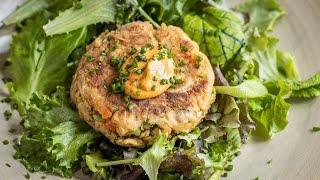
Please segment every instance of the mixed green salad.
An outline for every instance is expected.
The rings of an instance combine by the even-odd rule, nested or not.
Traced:
[[[287,115],[291,106],[287,99],[307,99],[320,95],[320,72],[306,81],[301,81],[293,56],[278,49],[278,38],[271,35],[274,29],[274,24],[286,14],[276,0],[247,0],[232,8],[225,8],[220,0],[64,0],[29,0],[6,18],[3,21],[6,26],[14,24],[16,29],[11,46],[11,53],[5,71],[6,76],[4,80],[10,93],[9,101],[19,112],[22,118],[21,124],[23,128],[20,141],[14,146],[16,151],[15,156],[30,172],[42,171],[64,177],[72,177],[73,173],[81,168],[84,173],[100,179],[219,179],[233,169],[232,161],[240,152],[240,148],[252,136],[267,140],[285,128],[288,123]],[[149,21],[156,27],[163,23],[181,27],[191,38],[199,44],[201,50],[210,60],[216,76],[215,89],[217,93],[217,98],[205,120],[191,132],[171,138],[161,134],[152,146],[144,149],[126,148],[111,143],[102,135],[94,130],[81,119],[70,99],[69,91],[72,78],[80,58],[85,52],[87,47],[100,33],[111,31],[124,24],[138,20]]]

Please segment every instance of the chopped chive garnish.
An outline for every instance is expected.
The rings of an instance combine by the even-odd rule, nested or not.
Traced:
[[[180,45],[180,49],[182,52],[186,52],[190,49],[184,45]]]
[[[141,69],[139,69],[135,71],[136,74],[141,75],[143,72],[143,70]]]
[[[93,120],[96,121],[102,121],[103,119],[101,115],[99,115],[95,114],[94,116],[93,114]]]
[[[316,132],[320,131],[320,127],[313,127],[311,130],[311,131]]]
[[[267,164],[271,164],[272,160],[273,159],[271,159],[267,161]]]
[[[23,176],[27,179],[30,179],[30,174],[28,173]]]
[[[115,40],[113,44],[114,50],[121,48],[120,47],[120,41],[119,40]]]
[[[2,145],[8,145],[9,143],[9,141],[8,140],[4,140],[2,143],[4,144]]]
[[[161,79],[160,84],[163,85],[169,84],[169,80],[167,79]]]
[[[200,66],[201,65],[202,57],[199,56],[199,54],[196,58],[195,67],[198,69]]]
[[[135,54],[138,50],[136,48],[132,47],[130,53],[131,54]]]
[[[8,121],[11,117],[12,116],[12,112],[10,110],[6,110],[5,112],[4,110],[4,114],[5,120],[7,120]]]
[[[94,58],[92,57],[93,56],[87,53],[83,55],[85,56],[83,57],[85,57],[87,61],[91,62],[94,61]]]

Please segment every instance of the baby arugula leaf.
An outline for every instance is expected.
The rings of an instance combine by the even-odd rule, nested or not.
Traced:
[[[45,33],[49,36],[57,34],[67,33],[72,31],[78,29],[85,27],[89,25],[98,23],[103,22],[114,22],[116,13],[115,5],[115,1],[111,0],[83,0],[78,2],[72,7],[59,14],[54,20],[43,26]]]
[[[23,28],[22,32],[13,37],[13,41],[11,47],[12,51],[9,60],[12,64],[9,68],[9,72],[13,82],[8,84],[9,88],[12,92],[11,93],[12,98],[18,103],[20,112],[23,112],[24,107],[22,106],[31,98],[32,94],[36,92],[40,95],[45,94],[49,94],[59,85],[63,83],[67,75],[68,68],[67,65],[67,58],[75,48],[84,43],[87,32],[86,28],[71,32],[72,33],[50,37],[46,37],[42,29],[42,26],[47,20],[41,17],[37,17],[36,19],[28,20]]]
[[[258,28],[260,32],[271,31],[273,31],[273,26],[276,22],[278,20],[286,14],[284,10],[278,3],[276,0],[245,0],[247,1],[243,3],[237,6],[236,5],[236,10],[245,14],[249,15],[249,20],[247,24],[245,25],[249,28]]]
[[[195,41],[199,44],[201,51],[207,55],[210,60],[212,64],[219,64],[223,65],[235,57],[245,45],[244,35],[242,31],[242,25],[239,19],[231,12],[227,11],[217,8],[212,7],[204,8],[200,14],[192,12],[184,16],[183,23],[182,27],[187,34]]]

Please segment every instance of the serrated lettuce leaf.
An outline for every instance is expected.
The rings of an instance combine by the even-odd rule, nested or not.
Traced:
[[[267,139],[272,137],[276,133],[281,131],[285,128],[288,123],[288,118],[287,116],[291,105],[285,101],[286,97],[290,94],[290,88],[284,83],[281,80],[278,84],[280,88],[275,94],[270,94],[262,98],[250,99],[248,101],[249,106],[250,110],[250,114],[255,121],[257,125],[256,131],[253,133],[259,137]]]
[[[79,119],[77,112],[71,109],[66,103],[67,93],[63,88],[57,88],[59,89],[53,97],[44,96],[32,101],[33,104],[27,110],[28,115],[23,125],[26,129],[25,133],[22,137],[20,143],[15,146],[16,152],[15,157],[21,161],[29,171],[43,171],[59,175],[65,177],[71,177],[79,162],[79,160],[84,153],[85,148],[88,144],[92,143],[95,138],[100,135],[85,123]],[[61,113],[60,115],[56,113]]]
[[[315,97],[320,95],[320,73],[318,73],[316,74],[307,80],[305,81],[297,81],[289,82],[292,92],[290,96],[292,98],[310,98]]]
[[[240,147],[242,146],[240,134],[238,129],[234,129],[228,128],[226,131],[226,138],[222,138],[220,139],[216,142],[208,145],[208,152],[207,154],[203,153],[199,153],[197,156],[205,162],[206,169],[207,168],[213,168],[216,172],[223,171],[227,169],[231,170],[232,165],[231,163],[234,158],[235,158],[236,154],[240,152]]]

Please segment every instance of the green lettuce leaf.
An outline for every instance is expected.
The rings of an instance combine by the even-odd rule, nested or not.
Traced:
[[[168,140],[166,136],[163,135],[159,137],[159,138],[152,146],[151,148],[150,148],[139,157],[136,163],[138,164],[144,169],[150,180],[157,180],[158,171],[161,163],[165,160],[165,156],[167,155],[169,150],[172,150],[173,147]]]
[[[45,33],[50,36],[56,34],[67,33],[72,31],[78,29],[85,27],[89,25],[98,23],[103,22],[114,22],[116,13],[115,4],[114,0],[94,0],[96,1],[88,0],[82,0],[69,9],[59,14],[54,20],[43,26]]]
[[[52,128],[56,126],[60,123],[66,121],[76,121],[80,120],[79,114],[75,110],[71,108],[71,104],[70,100],[66,97],[66,93],[65,89],[61,87],[57,87],[56,93],[51,97],[44,95],[40,96],[36,94],[33,95],[28,105],[25,120],[23,124],[24,128],[33,132],[38,132],[44,127]]]
[[[33,20],[28,20],[23,28],[22,32],[13,37],[13,41],[11,47],[12,52],[9,58],[11,65],[9,69],[10,76],[13,80],[13,84],[9,84],[9,89],[13,90],[11,93],[12,98],[16,101],[19,106],[20,112],[22,112],[23,104],[27,103],[31,97],[33,93],[37,92],[40,95],[45,94],[49,94],[59,85],[63,84],[66,78],[68,70],[67,63],[67,58],[75,48],[84,42],[87,32],[86,28],[72,32],[68,34],[46,38],[41,27],[47,20],[41,17],[38,17]]]
[[[262,83],[262,82],[256,79],[254,80],[245,80],[244,82],[237,86],[215,86],[215,89],[218,94],[225,94],[230,95],[234,97],[241,98],[254,98],[261,97],[265,96],[268,92],[266,88]]]
[[[164,22],[168,24],[176,24],[174,25],[180,24],[183,19],[184,14],[190,11],[196,4],[197,3],[202,3],[196,0],[170,0],[172,1],[164,0],[144,0],[139,3],[140,7],[143,7],[144,11],[152,18],[156,21],[160,23]]]
[[[72,110],[66,101],[67,97],[67,93],[63,88],[59,88],[52,98],[44,95],[42,97],[36,96],[32,99],[30,106],[27,106],[27,117],[23,124],[26,129],[26,133],[22,137],[20,143],[15,146],[16,150],[15,157],[21,161],[29,171],[43,171],[66,177],[71,177],[73,172],[78,164],[80,158],[84,153],[85,147],[100,135],[93,130],[84,122],[79,119],[76,111]]]
[[[187,146],[190,147],[192,146],[193,141],[198,139],[201,135],[201,132],[199,128],[198,127],[196,128],[191,132],[189,133],[183,133],[177,136],[178,138],[187,142]]]
[[[46,16],[50,16],[50,17],[56,14],[60,11],[70,7],[75,0],[28,0],[23,4],[19,7],[12,13],[3,20],[4,24],[6,25],[15,24],[24,21],[24,20],[34,16],[35,15]],[[46,14],[42,14],[40,13],[46,10],[49,11],[50,13],[47,12]]]
[[[45,128],[41,130],[38,134],[34,134],[31,136],[23,135],[19,144],[15,147],[16,149],[15,158],[19,159],[24,165],[28,170],[33,172],[42,171],[59,175],[65,177],[71,177],[78,163],[79,159],[84,152],[85,145],[92,143],[93,140],[98,134],[85,124],[81,122],[77,122],[67,121],[60,124],[53,128]]]
[[[252,50],[252,58],[257,62],[258,66],[258,75],[260,79],[267,81],[272,81],[281,79],[286,80],[298,80],[300,79],[298,71],[293,58],[290,54],[279,51],[277,45],[279,40],[275,38],[263,34],[261,35],[252,35],[248,43],[248,47],[251,52]]]
[[[105,161],[101,152],[97,151],[97,152],[85,155],[85,160],[86,164],[90,170],[90,171],[94,173],[94,177],[97,179],[106,179],[110,176],[109,172],[107,172],[106,168],[102,167],[97,167],[97,164]]]
[[[221,171],[225,170],[228,171],[232,170],[232,166],[231,162],[240,151],[241,145],[242,145],[241,140],[240,134],[238,129],[234,129],[228,128],[227,131],[227,137],[226,139],[222,138],[218,139],[220,140],[214,143],[210,144],[209,145],[208,154],[203,153],[199,153],[197,156],[201,159],[204,160],[206,168],[212,168],[216,171]]]
[[[291,89],[290,99],[291,98],[310,98],[315,97],[320,95],[320,73],[318,73],[316,74],[307,80],[305,81],[288,81],[289,86]]]
[[[4,19],[3,21],[5,25],[8,25],[20,22],[26,19],[48,7],[52,5],[57,1],[55,0],[51,0],[53,1],[47,0],[29,0],[22,5],[15,11]]]
[[[157,27],[162,23],[174,25],[182,27],[187,34],[200,45],[200,50],[207,55],[213,64],[224,64],[228,61],[234,59],[245,45],[244,35],[241,22],[233,12],[224,10],[220,8],[214,7],[211,5],[215,2],[210,1],[184,0],[175,0],[171,1],[159,0],[144,0],[138,1],[133,0],[120,4],[121,9],[117,14],[117,19],[124,19],[124,23],[136,20],[139,16],[153,23]]]
[[[231,12],[216,8],[212,7],[204,8],[200,14],[196,13],[190,13],[184,16],[183,23],[182,27],[185,32],[195,41],[199,44],[201,51],[205,53],[210,60],[212,64],[222,64],[222,65],[236,57],[245,44],[244,35],[242,31],[242,25],[239,19]]]
[[[287,119],[288,112],[291,106],[291,105],[286,102],[285,99],[290,93],[290,88],[284,83],[280,84],[279,83],[280,89],[276,95],[270,94],[262,98],[250,99],[249,98],[248,103],[250,110],[250,114],[255,121],[257,126],[256,128],[255,135],[267,139],[272,137],[276,133],[281,131],[285,128],[288,123],[288,117]]]
[[[282,17],[286,14],[284,10],[278,3],[276,0],[246,0],[245,2],[235,7],[237,8],[234,8],[238,11],[246,14],[249,15],[249,22],[245,25],[249,28],[258,28],[260,32],[271,31],[273,31],[273,27],[276,22]]]
[[[174,147],[174,144],[177,138],[173,138],[170,142],[167,138],[166,135],[160,135],[153,145],[139,156],[138,158],[130,159],[126,159],[115,161],[110,161],[102,162],[97,164],[98,167],[104,167],[123,164],[131,164],[140,165],[144,170],[148,176],[150,180],[157,180],[158,171],[160,167],[160,164],[164,161],[166,156],[171,152]]]

